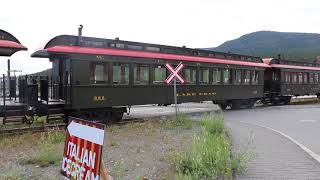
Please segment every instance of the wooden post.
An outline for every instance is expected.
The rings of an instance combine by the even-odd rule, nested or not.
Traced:
[[[113,179],[109,174],[108,176],[107,171],[104,164],[103,160],[101,160],[100,173],[100,179],[103,180],[113,180]]]

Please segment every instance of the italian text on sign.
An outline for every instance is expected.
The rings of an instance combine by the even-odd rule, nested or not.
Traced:
[[[97,123],[83,120],[78,118],[70,117],[70,122],[67,128],[64,154],[62,163],[61,172],[64,176],[70,179],[85,180],[99,180],[102,151],[103,144],[104,140],[104,125]]]
[[[179,80],[182,85],[185,81],[180,75],[179,73],[181,72],[184,66],[182,63],[179,63],[175,69],[169,64],[168,63],[164,65],[166,66],[166,67],[171,73],[165,81],[168,84],[170,84],[175,77],[178,80],[178,82]]]

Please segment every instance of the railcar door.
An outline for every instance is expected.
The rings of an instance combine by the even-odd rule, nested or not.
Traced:
[[[267,69],[264,76],[265,80],[264,91],[269,94],[278,94],[280,91],[280,70],[278,69]]]
[[[60,59],[53,61],[52,77],[53,89],[52,93],[53,99],[58,99],[63,100],[67,102],[69,101],[70,93],[69,87],[71,78],[70,79],[71,73],[71,66],[70,59],[68,59],[62,58],[64,59]]]
[[[60,67],[59,69],[60,64],[59,60],[55,60],[53,61],[52,62],[52,99],[60,99],[60,92],[59,88],[60,82],[60,75],[59,71]]]

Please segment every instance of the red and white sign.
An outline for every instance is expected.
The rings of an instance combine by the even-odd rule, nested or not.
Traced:
[[[61,173],[66,177],[70,179],[85,180],[100,180],[100,169],[103,143],[104,141],[104,125],[102,124],[88,121],[72,117],[70,117],[70,122],[67,128],[65,146],[64,154],[61,169]]]
[[[182,63],[179,63],[175,69],[169,64],[167,62],[165,65],[166,67],[171,73],[167,79],[164,81],[168,84],[170,84],[175,77],[179,82],[180,80],[180,82],[182,85],[185,81],[179,73],[180,73],[184,66]]]

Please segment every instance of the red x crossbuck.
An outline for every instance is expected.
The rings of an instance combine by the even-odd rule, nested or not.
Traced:
[[[181,84],[184,84],[185,80],[183,79],[179,73],[180,73],[184,66],[182,63],[180,63],[176,66],[175,70],[170,64],[166,63],[168,64],[165,64],[166,68],[172,73],[169,76],[165,81],[167,84],[170,84],[175,77]]]

